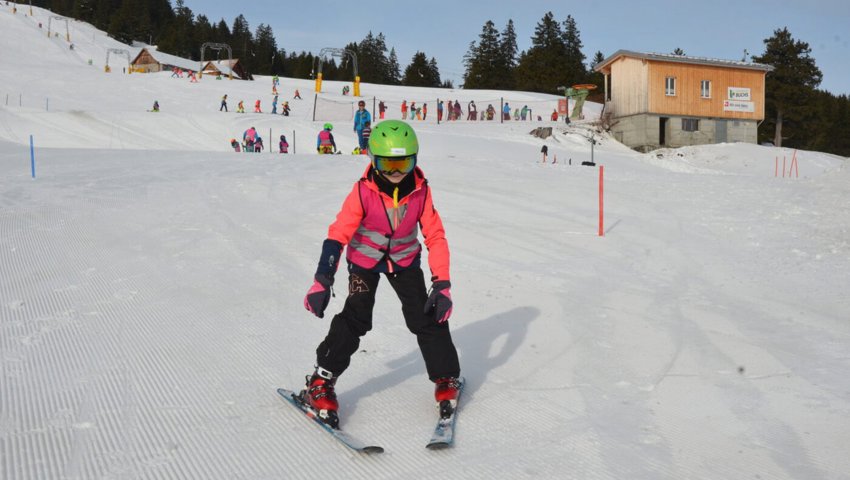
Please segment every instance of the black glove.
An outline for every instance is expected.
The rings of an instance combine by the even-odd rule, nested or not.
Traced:
[[[451,286],[448,280],[442,281],[435,281],[432,285],[430,293],[425,305],[424,312],[425,315],[433,315],[435,320],[439,323],[443,323],[448,320],[452,312],[453,304],[451,298],[450,290]]]
[[[329,303],[332,293],[333,277],[325,274],[317,273],[314,278],[314,283],[308,291],[304,299],[304,307],[319,318],[323,318],[325,310]]]

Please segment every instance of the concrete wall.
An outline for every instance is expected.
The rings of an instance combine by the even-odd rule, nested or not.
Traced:
[[[682,131],[682,117],[670,116],[666,128],[664,145],[659,145],[660,135],[660,116],[643,114],[619,118],[616,124],[610,129],[616,140],[634,149],[645,152],[660,148],[675,148],[684,146],[708,144],[723,142],[742,142],[755,144],[757,140],[757,122],[753,120],[735,120],[703,118],[699,119],[699,130],[694,132]],[[726,127],[725,135],[717,129],[722,127],[724,123]]]

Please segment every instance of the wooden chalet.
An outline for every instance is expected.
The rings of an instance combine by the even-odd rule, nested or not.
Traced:
[[[207,75],[226,77],[232,73],[234,79],[253,80],[250,74],[247,73],[239,59],[233,59],[232,61],[226,60],[208,61],[203,65],[202,74]]]
[[[610,116],[611,130],[617,140],[632,148],[643,151],[649,151],[657,148],[728,142],[757,143],[757,126],[765,117],[765,75],[774,68],[762,64],[666,54],[647,53],[619,50],[596,66],[595,70],[604,74],[604,115]]]
[[[134,59],[130,63],[132,71],[138,73],[148,73],[165,71],[169,71],[176,67],[189,71],[198,71],[200,66],[200,62],[179,57],[161,52],[153,48],[147,47],[141,49]]]

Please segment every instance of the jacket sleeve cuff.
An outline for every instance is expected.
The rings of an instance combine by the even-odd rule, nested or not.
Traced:
[[[323,242],[322,251],[316,272],[317,275],[320,274],[326,275],[332,278],[337,270],[339,263],[342,250],[342,244],[335,240],[327,239]]]

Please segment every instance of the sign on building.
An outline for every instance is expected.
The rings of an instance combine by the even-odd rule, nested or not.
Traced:
[[[728,100],[752,102],[751,92],[751,88],[732,87],[728,87]]]
[[[749,112],[751,113],[755,111],[754,102],[748,101],[724,100],[723,111],[744,112]]]

